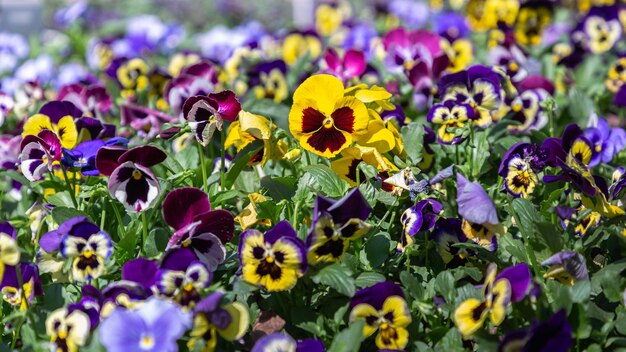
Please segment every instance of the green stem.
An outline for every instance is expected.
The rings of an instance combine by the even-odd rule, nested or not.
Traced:
[[[474,166],[473,168],[474,160],[474,147],[475,149],[474,142],[474,129],[470,127],[470,133],[468,153],[469,165],[469,175],[470,179],[474,179]]]
[[[142,235],[143,233],[142,240],[142,247],[140,252],[144,253],[145,255],[145,246],[147,242],[148,234],[148,223],[146,213],[144,210],[141,214],[143,224],[142,227]]]
[[[221,190],[225,190],[225,133],[226,128],[225,130],[224,126],[220,132],[221,139],[220,143],[221,153],[220,155],[221,159],[220,176],[220,180]]]
[[[202,145],[203,144],[197,143],[197,145],[199,156],[200,161],[202,178],[203,188],[203,189],[206,193],[208,188],[207,185],[207,172],[205,163],[204,150],[204,149]]]
[[[121,240],[124,236],[124,224],[121,217],[120,213],[115,204],[112,204],[112,206],[113,210],[119,225],[119,240]]]
[[[70,194],[73,204],[76,209],[78,209],[78,204],[74,193],[74,189],[71,185],[68,178],[65,166],[61,165],[62,169],[62,171],[66,185]]]
[[[307,161],[307,165],[311,165],[311,161],[309,153],[307,150],[303,150],[303,151],[305,154],[306,159]]]

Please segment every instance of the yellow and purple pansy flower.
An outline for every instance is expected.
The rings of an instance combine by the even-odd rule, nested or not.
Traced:
[[[167,156],[161,149],[150,145],[145,145],[128,150],[118,147],[104,147],[99,149],[96,158],[96,166],[100,173],[109,177],[108,188],[110,195],[121,202],[127,210],[134,212],[140,212],[145,210],[152,206],[157,197],[160,190],[160,186],[156,177],[149,168],[164,161]]]
[[[483,296],[482,300],[475,298],[469,298],[462,302],[456,309],[454,313],[454,322],[464,338],[468,339],[483,326],[488,316],[493,326],[499,326],[503,321],[506,315],[506,309],[511,300],[512,289],[508,278],[497,278],[496,275],[497,270],[496,265],[492,263],[487,269],[483,287]]]
[[[270,292],[289,290],[295,286],[299,277],[303,276],[307,269],[308,265],[305,245],[303,241],[299,239],[293,227],[286,221],[281,221],[264,234],[256,230],[246,230],[241,234],[239,242],[239,257],[241,264],[241,279],[249,283],[258,286]]]
[[[312,224],[306,242],[308,250],[308,260],[310,264],[339,261],[348,248],[350,242],[367,234],[371,226],[365,222],[372,210],[358,188],[354,188],[340,199],[336,200],[320,196],[316,197]]]
[[[402,350],[407,346],[409,339],[409,332],[407,328],[412,320],[411,313],[404,297],[404,293],[399,285],[391,282],[381,282],[372,286],[357,291],[350,302],[350,323],[360,319],[364,320],[363,336],[367,338],[377,332],[375,340],[376,348],[388,350]]]
[[[35,296],[42,296],[44,293],[43,288],[36,265],[28,263],[20,263],[14,266],[5,265],[2,279],[0,283],[0,292],[4,301],[15,307],[19,307],[20,310],[26,310],[33,301]],[[21,273],[21,278],[18,277],[18,273]],[[19,265],[19,271],[17,270]],[[22,285],[20,288],[20,282]]]
[[[542,105],[554,92],[554,87],[552,83],[544,77],[539,75],[530,75],[517,84],[519,95],[514,98],[509,104],[511,112],[511,119],[519,124],[507,126],[507,130],[513,133],[519,133],[528,132],[532,130],[538,130],[544,127],[548,121],[548,115]]]
[[[9,222],[0,223],[0,281],[3,279],[6,266],[14,266],[18,264],[20,260],[20,252],[16,239],[17,232],[13,226],[11,226]]]
[[[504,178],[503,186],[512,196],[527,198],[534,190],[538,183],[538,178],[537,174],[542,171],[545,165],[542,159],[547,153],[546,150],[533,144],[524,142],[518,142],[509,148],[503,157],[498,173]]]
[[[167,250],[161,261],[159,269],[155,275],[155,286],[159,295],[166,297],[183,306],[191,308],[201,300],[201,292],[210,285],[213,277],[213,273],[209,269],[199,258],[191,248],[183,247],[178,247]]]
[[[335,156],[350,145],[353,141],[366,133],[369,120],[369,114],[367,108],[363,102],[355,97],[349,96],[344,96],[344,86],[338,78],[325,74],[318,74],[308,78],[298,87],[293,96],[293,103],[289,115],[289,129],[293,136],[299,141],[303,148],[321,156],[330,158]]]
[[[547,266],[548,270],[544,275],[545,278],[553,279],[568,285],[574,285],[575,282],[585,280],[589,280],[589,276],[585,259],[581,254],[573,251],[563,251],[555,254],[541,263],[542,266]]]
[[[90,328],[90,320],[87,314],[80,310],[74,310],[70,312],[67,308],[59,308],[48,315],[45,323],[47,336],[50,336],[50,341],[53,345],[55,351],[60,351],[77,352],[81,347],[85,345],[89,336]]]
[[[445,144],[456,144],[461,143],[464,139],[462,136],[463,129],[465,125],[475,118],[475,110],[470,104],[458,103],[452,100],[447,100],[440,104],[432,105],[427,116],[427,121],[439,126],[437,133],[437,138],[440,143]]]
[[[24,124],[22,138],[31,135],[37,135],[43,130],[50,130],[57,136],[63,148],[70,149],[74,147],[78,140],[78,132],[74,120],[83,114],[75,105],[68,101],[51,101],[42,106],[38,113],[28,118]]]
[[[44,234],[41,238],[39,243],[42,250],[53,255],[57,252],[66,260],[71,261],[71,276],[74,281],[91,281],[105,274],[106,262],[112,253],[113,249],[113,244],[108,234],[92,223],[85,217],[79,216],[67,220],[57,229]]]
[[[503,234],[503,227],[499,222],[496,209],[492,200],[482,186],[477,181],[471,182],[461,174],[457,172],[457,194],[456,199],[458,207],[458,214],[463,218],[462,229],[466,237],[473,241],[491,251],[495,251],[497,247],[497,235]]]
[[[258,99],[268,99],[272,100],[276,103],[279,103],[287,98],[289,94],[289,88],[286,80],[287,66],[283,60],[273,60],[259,63],[252,69],[248,80],[248,84],[255,97]]]
[[[190,349],[194,349],[202,341],[204,345],[203,351],[210,352],[215,351],[218,343],[217,335],[228,341],[233,341],[241,339],[247,331],[250,323],[250,318],[246,306],[238,302],[233,302],[229,303],[223,302],[224,293],[218,291],[211,294],[199,302],[194,309],[194,316],[193,327],[190,333],[191,338],[187,344]]]
[[[589,51],[595,54],[601,54],[611,50],[619,41],[623,35],[624,29],[618,16],[619,12],[617,6],[604,6],[600,7],[594,7],[586,14],[585,18],[580,24],[576,31],[584,33],[586,46]]]
[[[407,247],[413,243],[413,238],[418,232],[425,231],[430,231],[435,225],[438,215],[442,212],[443,206],[439,201],[430,198],[419,201],[413,206],[405,210],[401,216],[400,221],[403,227],[403,233],[400,241],[397,246],[399,251],[403,251]]]

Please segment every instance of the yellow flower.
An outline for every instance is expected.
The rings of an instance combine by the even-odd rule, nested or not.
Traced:
[[[343,16],[339,8],[335,8],[327,4],[321,4],[316,10],[316,28],[317,32],[324,36],[328,36],[334,33],[341,25],[343,20]]]
[[[299,58],[305,56],[308,52],[309,59],[313,60],[318,58],[322,52],[322,44],[317,36],[309,35],[305,35],[294,33],[287,36],[284,41],[282,50],[283,54],[283,60],[290,65],[294,64]]]
[[[200,61],[200,56],[194,53],[177,53],[172,56],[168,65],[168,72],[173,78],[179,75],[181,71],[184,67],[192,65]]]
[[[355,186],[357,181],[357,176],[358,164],[362,161],[377,168],[379,172],[399,170],[393,163],[383,156],[375,148],[369,147],[357,146],[347,148],[341,152],[342,157],[331,162],[331,169],[336,172],[339,177],[347,181],[351,186]],[[361,182],[365,180],[365,175],[359,171],[359,179]]]
[[[299,141],[303,148],[323,157],[331,158],[335,156],[366,132],[369,121],[369,115],[365,104],[357,98],[344,96],[344,88],[342,82],[336,77],[325,74],[318,74],[310,77],[302,83],[294,93],[293,102],[289,116],[289,129],[293,136]]]
[[[225,142],[226,149],[234,144],[238,152],[250,143],[256,140],[262,140],[264,144],[263,149],[250,160],[250,164],[260,163],[263,167],[269,159],[281,159],[286,150],[286,144],[282,141],[272,141],[272,132],[275,128],[268,119],[262,116],[250,113],[245,111],[241,111],[238,120],[231,123]]]
[[[270,226],[272,222],[268,219],[257,219],[256,204],[264,202],[267,200],[264,196],[258,193],[251,193],[247,195],[250,202],[246,208],[244,208],[240,214],[236,216],[234,220],[240,224],[242,230],[246,230],[256,224],[260,224],[266,226]]]
[[[353,308],[350,314],[350,321],[352,322],[358,319],[364,320],[363,336],[368,337],[378,331],[375,341],[378,349],[402,350],[408,345],[409,333],[407,329],[412,320],[410,311],[406,302],[401,296],[388,296],[383,303],[382,309],[378,310],[368,303],[360,303]]]
[[[519,4],[519,0],[470,0],[467,5],[466,10],[471,27],[478,31],[484,31],[490,29],[497,28],[499,23],[502,22],[508,26],[512,26],[516,20],[520,5]]]
[[[136,58],[128,61],[121,65],[117,70],[117,78],[123,89],[121,93],[123,97],[127,98],[132,96],[136,91],[141,91],[147,88],[149,84],[148,71],[148,66],[142,59]]]
[[[450,44],[446,39],[442,39],[442,45],[443,49],[449,58],[450,60],[450,64],[448,68],[449,72],[457,72],[466,69],[474,58],[473,53],[473,49],[471,41],[467,39],[459,39]]]
[[[62,117],[55,122],[48,116],[43,114],[42,114],[35,114],[26,120],[24,124],[24,129],[22,134],[22,138],[28,135],[38,135],[43,130],[49,130],[55,133],[59,139],[63,148],[71,149],[76,145],[78,138],[78,133],[73,116],[67,115]]]

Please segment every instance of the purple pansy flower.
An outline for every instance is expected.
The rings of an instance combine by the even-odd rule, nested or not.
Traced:
[[[26,310],[28,304],[32,302],[35,296],[43,296],[43,288],[36,265],[28,263],[19,263],[22,277],[21,280],[23,284],[21,288],[20,287],[16,267],[14,266],[5,266],[2,280],[0,283],[0,289],[4,300],[10,304],[17,307],[21,310]]]
[[[404,230],[400,243],[398,245],[398,249],[402,251],[408,246],[413,243],[412,237],[421,231],[429,231],[434,227],[438,215],[443,210],[443,206],[439,201],[429,198],[427,199],[421,200],[411,207],[405,210],[400,219]]]
[[[176,122],[176,118],[160,111],[132,104],[122,104],[120,107],[120,122],[121,126],[128,126],[136,133],[138,137],[145,141],[148,141],[154,139],[160,131],[161,125],[165,123],[171,123]]]
[[[362,52],[353,49],[346,51],[342,58],[333,48],[328,48],[323,58],[328,68],[328,73],[333,74],[345,82],[353,78],[361,76],[365,71],[367,65],[364,54]]]
[[[587,128],[584,132],[585,137],[592,143],[592,155],[588,166],[593,167],[597,165],[601,162],[605,163],[609,163],[617,153],[618,154],[626,145],[626,132],[621,127],[611,128],[605,119],[601,117],[598,117],[596,126]]]
[[[76,84],[62,86],[57,95],[57,100],[64,100],[72,102],[76,107],[82,111],[84,115],[91,116],[101,119],[110,111],[113,106],[112,100],[105,86],[100,84],[94,84],[88,85],[76,83]]]
[[[179,246],[187,247],[193,249],[198,257],[208,266],[209,270],[214,271],[225,258],[226,252],[224,245],[232,239],[234,231],[234,219],[231,213],[225,210],[211,210],[209,199],[206,193],[199,189],[190,187],[183,187],[170,192],[163,201],[163,216],[167,224],[174,228],[175,232],[169,241],[168,248]]]
[[[257,341],[251,351],[252,352],[279,352],[283,351],[306,352],[323,352],[325,351],[323,343],[316,339],[308,339],[297,341],[289,335],[282,333],[276,333],[264,336]]]
[[[197,140],[204,146],[208,145],[215,130],[221,131],[224,120],[229,121],[234,121],[241,110],[241,106],[234,93],[228,90],[217,93],[211,93],[206,96],[192,96],[187,99],[183,107],[183,113]]]
[[[136,310],[129,310],[116,307],[111,314],[102,322],[99,330],[100,341],[108,351],[124,351],[133,352],[152,351],[173,352],[178,350],[177,341],[192,324],[191,314],[184,312],[175,304],[157,297],[153,297]]]
[[[104,147],[99,149],[96,158],[96,166],[100,173],[109,177],[108,188],[110,194],[124,205],[127,210],[134,212],[140,212],[152,206],[157,197],[160,190],[159,182],[154,174],[150,171],[149,167],[160,163],[166,159],[167,155],[159,148],[150,145],[146,145],[127,150],[117,147]]]
[[[568,352],[572,346],[573,339],[572,334],[572,329],[567,319],[567,314],[565,310],[561,309],[545,321],[539,323],[534,321],[529,329],[518,330],[508,333],[500,343],[498,350],[500,352],[515,351],[530,352]]]

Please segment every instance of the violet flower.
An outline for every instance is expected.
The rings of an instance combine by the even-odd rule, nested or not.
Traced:
[[[209,144],[216,129],[220,131],[222,130],[223,121],[234,121],[241,110],[241,106],[234,93],[227,90],[217,93],[211,93],[206,96],[193,96],[188,98],[185,102],[183,109],[184,116],[192,130],[198,142],[205,146]]]

